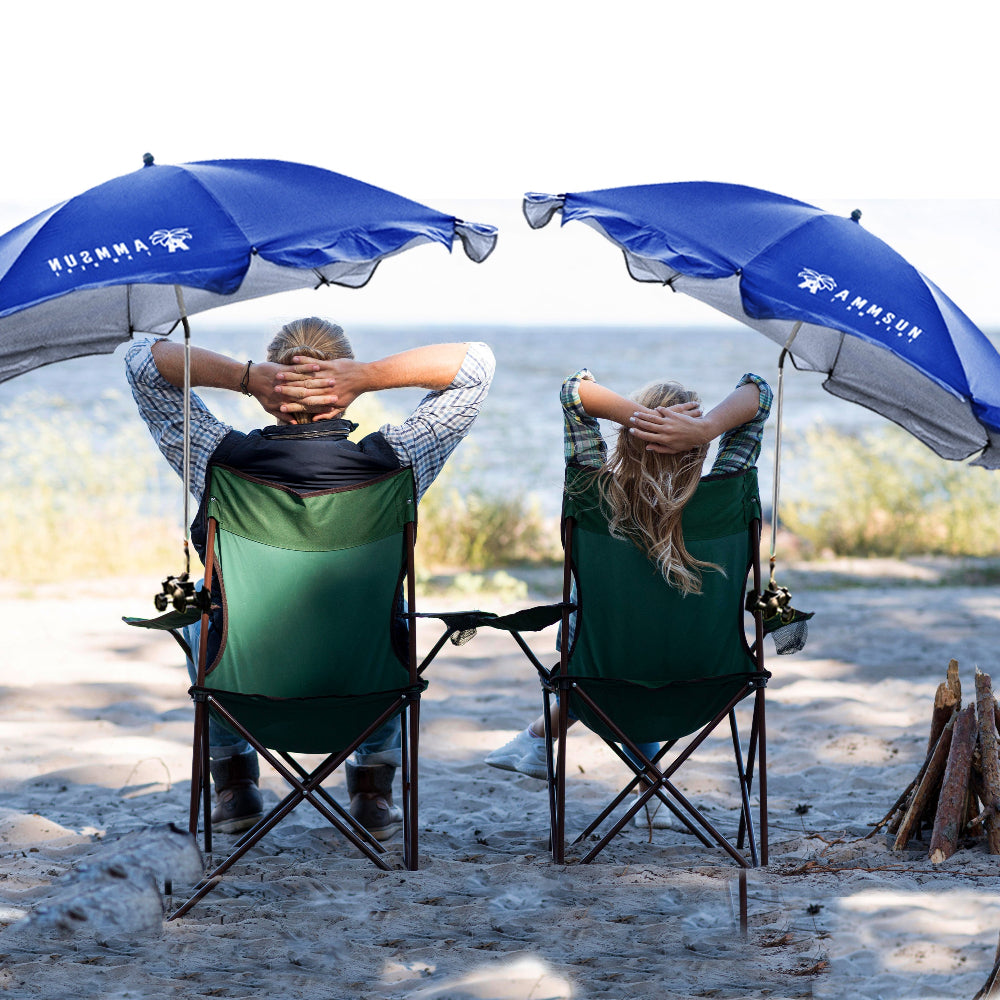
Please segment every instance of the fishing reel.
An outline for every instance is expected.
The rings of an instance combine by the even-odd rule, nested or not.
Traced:
[[[780,656],[800,651],[805,645],[808,635],[807,621],[813,617],[814,612],[801,612],[790,605],[791,594],[788,588],[778,585],[772,575],[766,590],[760,594],[754,590],[748,593],[745,606],[747,611],[753,613],[760,612],[764,634],[769,634],[774,640],[776,651]]]
[[[156,610],[164,613],[171,604],[176,612],[184,613],[190,608],[204,611],[206,602],[203,591],[197,591],[194,582],[190,578],[188,572],[184,572],[177,576],[169,576],[163,580],[161,592],[156,594],[153,599]]]
[[[746,610],[750,612],[760,612],[761,616],[765,623],[765,629],[768,622],[772,622],[771,628],[775,628],[778,624],[790,622],[795,614],[794,609],[790,608],[791,593],[787,587],[778,585],[772,576],[766,589],[761,595],[754,591],[748,594],[746,604]]]

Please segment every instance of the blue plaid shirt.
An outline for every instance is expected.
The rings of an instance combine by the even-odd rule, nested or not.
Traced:
[[[587,466],[602,466],[607,457],[607,446],[601,433],[598,420],[585,412],[579,393],[580,382],[584,379],[593,380],[593,375],[585,368],[564,380],[560,395],[564,419],[564,452],[566,461]],[[744,374],[735,388],[751,382],[759,386],[760,400],[757,412],[750,421],[722,435],[711,474],[737,472],[755,465],[760,453],[764,424],[769,416],[773,393],[768,384],[756,374]]]
[[[470,429],[488,392],[495,368],[495,360],[491,349],[485,343],[470,343],[463,363],[453,382],[445,389],[427,394],[411,415],[400,425],[385,425],[380,429],[403,467],[413,467],[418,500],[441,471],[446,461]],[[183,474],[183,391],[162,377],[151,354],[152,338],[134,343],[125,355],[126,375],[141,415],[160,451],[179,476]],[[191,494],[199,504],[204,493],[207,470],[212,454],[232,428],[215,417],[199,397],[191,393]]]

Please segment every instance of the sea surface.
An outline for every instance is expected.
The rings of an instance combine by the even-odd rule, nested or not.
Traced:
[[[755,332],[734,324],[725,328],[456,326],[358,327],[348,331],[359,359],[371,359],[430,342],[482,340],[490,344],[497,356],[497,372],[489,397],[470,436],[457,453],[450,481],[462,489],[479,489],[492,494],[535,496],[546,514],[557,514],[562,480],[562,426],[558,395],[562,378],[583,366],[589,367],[599,381],[625,394],[655,378],[671,377],[700,391],[706,410],[723,398],[746,371],[762,375],[776,390],[779,347]],[[123,372],[124,344],[113,355],[95,356],[57,363],[0,385],[0,419],[7,421],[30,401],[32,413],[51,413],[53,420],[71,421],[81,431],[91,430],[96,446],[110,446],[120,428],[140,424]],[[853,432],[887,425],[880,416],[824,392],[821,375],[785,367],[784,442],[788,442],[817,423]],[[261,359],[272,332],[265,324],[236,331],[199,319],[191,342],[244,359]],[[218,415],[242,430],[267,422],[255,404],[238,394],[209,389],[200,393]],[[183,505],[177,480],[169,473],[149,483],[150,504],[162,508]],[[771,492],[775,419],[771,416],[760,462],[762,497],[767,508]],[[423,395],[417,389],[380,393],[382,406],[395,416],[407,413]],[[781,494],[796,488],[796,467],[782,447]],[[156,452],[149,438],[141,438],[137,447]]]

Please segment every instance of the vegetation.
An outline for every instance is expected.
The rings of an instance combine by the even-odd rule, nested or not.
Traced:
[[[163,507],[159,457],[145,428],[137,421],[114,423],[100,407],[88,416],[87,426],[81,426],[73,409],[62,400],[27,396],[0,411],[0,577],[27,583],[118,575],[179,573],[182,569],[180,490],[170,483],[177,513]]]
[[[779,512],[783,525],[804,542],[806,554],[854,556],[968,555],[993,556],[1000,554],[1000,477],[996,472],[944,460],[907,433],[891,425],[856,436],[818,426],[790,444],[783,465],[782,499]]]
[[[99,406],[82,425],[66,402],[48,397],[27,396],[0,412],[0,578],[31,583],[128,575],[160,578],[183,571],[182,495],[178,479],[163,461],[140,420],[117,421]],[[483,570],[554,558],[558,547],[558,528],[544,521],[533,499],[492,496],[474,488],[462,489],[462,482],[473,482],[469,466],[450,463],[420,505],[418,563],[422,572]],[[373,397],[361,397],[350,412],[363,435],[392,419]],[[225,413],[226,419],[239,423],[259,421],[252,412]],[[200,571],[197,555],[192,551],[192,573]]]

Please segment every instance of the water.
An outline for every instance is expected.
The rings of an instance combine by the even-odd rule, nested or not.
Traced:
[[[497,372],[489,397],[470,436],[456,454],[458,481],[465,488],[477,486],[491,493],[536,495],[546,513],[557,513],[562,479],[562,423],[558,394],[562,379],[580,367],[589,367],[599,381],[624,394],[656,377],[671,377],[700,391],[706,410],[729,393],[744,372],[756,372],[776,387],[778,347],[757,333],[734,324],[730,326],[679,329],[663,327],[536,327],[492,326],[356,328],[349,331],[357,356],[365,360],[433,342],[483,340],[490,344],[497,356]],[[140,424],[123,372],[124,345],[113,355],[88,357],[55,364],[0,385],[0,406],[4,407],[29,393],[60,400],[52,418],[92,427],[96,439],[113,441],[116,424]],[[820,422],[845,431],[885,425],[883,418],[822,391],[822,376],[785,367],[785,433],[790,436]],[[243,358],[261,358],[272,331],[261,324],[238,332],[199,320],[194,327],[193,343]],[[211,390],[199,392],[218,415],[242,430],[267,421],[253,402],[235,393]],[[382,393],[382,406],[399,415],[409,411],[423,395],[418,389]],[[774,418],[769,424],[760,463],[762,495],[769,496],[773,462]],[[149,488],[171,504],[177,481],[168,473]],[[794,486],[795,470],[783,461],[781,490]],[[155,449],[148,438],[137,446]]]

